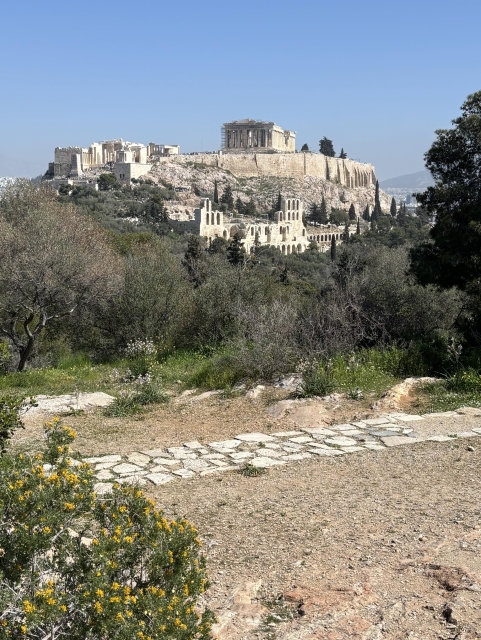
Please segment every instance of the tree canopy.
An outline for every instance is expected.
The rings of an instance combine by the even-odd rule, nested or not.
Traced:
[[[326,139],[328,138],[324,136],[319,142],[319,149],[320,153],[326,156],[333,157],[336,155],[334,149],[332,140]]]

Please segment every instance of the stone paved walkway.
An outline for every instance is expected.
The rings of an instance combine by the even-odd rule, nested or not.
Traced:
[[[83,459],[93,466],[97,482],[94,488],[98,494],[109,493],[113,482],[161,485],[175,480],[196,478],[238,469],[248,463],[261,469],[320,456],[335,457],[366,450],[379,451],[389,447],[412,444],[424,441],[447,442],[456,438],[481,436],[481,427],[473,427],[471,431],[457,432],[456,422],[465,415],[467,410],[449,412],[428,414],[423,416],[401,413],[390,413],[379,417],[346,424],[333,425],[328,427],[315,427],[269,434],[259,433],[245,433],[237,435],[233,439],[203,444],[197,441],[186,442],[181,446],[139,451],[123,457],[119,455],[106,455]],[[422,424],[447,419],[452,423],[452,434],[422,435]],[[481,410],[470,410],[481,416]]]

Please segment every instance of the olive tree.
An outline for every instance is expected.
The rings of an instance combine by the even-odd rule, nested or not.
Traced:
[[[27,181],[18,181],[5,191],[0,201],[0,332],[10,340],[19,356],[18,370],[23,371],[37,339],[48,323],[68,317],[76,310],[91,303],[96,298],[107,295],[117,284],[120,265],[104,234],[92,220],[75,212],[72,206],[59,203],[54,192],[44,185],[34,185]]]

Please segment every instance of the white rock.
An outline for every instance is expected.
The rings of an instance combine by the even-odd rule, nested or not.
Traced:
[[[120,484],[127,484],[134,485],[145,486],[147,483],[144,477],[140,477],[137,475],[133,476],[129,476],[123,477],[116,481]]]
[[[387,437],[381,437],[382,442],[388,447],[418,443],[424,441],[424,439],[418,438],[414,438],[406,436],[391,436]]]
[[[325,439],[325,443],[337,446],[356,446],[358,442],[354,439],[347,437],[342,436],[338,436],[338,437],[329,438]]]
[[[307,453],[297,453],[286,455],[283,459],[283,460],[290,461],[299,461],[305,459],[311,458],[312,454],[305,452]]]
[[[187,442],[183,443],[184,447],[186,447],[189,449],[200,449],[204,448],[204,445],[203,445],[197,441],[189,441],[191,442]]]
[[[191,478],[195,476],[195,474],[192,470],[188,469],[181,469],[171,472],[174,474],[182,478],[183,479],[187,479]]]
[[[235,436],[236,440],[239,440],[245,442],[259,443],[260,442],[270,442],[275,441],[273,437],[262,433],[253,432],[249,433],[246,433]]]
[[[304,444],[312,442],[312,438],[307,436],[297,436],[299,437],[290,438],[289,441],[290,442],[297,444]]]
[[[93,488],[95,493],[99,496],[100,496],[111,493],[113,491],[113,487],[111,483],[108,483],[101,482],[94,484]]]
[[[127,456],[127,460],[132,463],[137,464],[141,466],[143,466],[149,463],[150,461],[150,457],[138,452],[133,452]]]
[[[344,455],[344,452],[340,450],[330,448],[328,449],[315,448],[317,449],[309,449],[308,452],[319,456],[335,457],[336,456]]]
[[[113,471],[118,474],[122,474],[133,473],[144,470],[140,466],[130,463],[122,463],[112,468],[112,472]]]
[[[240,441],[238,440],[227,440],[223,441],[213,442],[209,443],[209,446],[214,449],[220,448],[227,449],[234,449],[240,445]]]
[[[105,469],[109,469],[116,465],[118,463],[116,462],[109,462],[105,463],[100,463],[95,465],[95,470],[98,471]]]
[[[185,460],[183,463],[184,468],[187,469],[191,469],[196,471],[198,470],[202,470],[208,468],[210,466],[207,461],[199,459],[195,459],[197,460]]]
[[[113,478],[114,478],[114,476],[109,470],[105,469],[104,470],[100,470],[99,472],[94,474],[94,477],[101,481],[105,480],[109,480]]]
[[[161,457],[166,454],[164,450],[159,448],[160,449],[153,449],[141,451],[141,453],[150,457],[151,458]]]
[[[245,460],[249,458],[254,457],[254,453],[252,452],[234,452],[228,455],[233,460],[240,461]]]
[[[180,461],[169,458],[158,457],[160,458],[154,458],[153,463],[157,465],[172,466],[179,464],[179,462]]]
[[[311,428],[305,428],[301,430],[303,431],[310,434],[314,436],[335,436],[336,434],[334,431],[327,429],[323,427],[315,427]]]
[[[88,458],[84,458],[82,462],[86,462],[90,464],[105,463],[114,462],[120,462],[122,459],[120,455],[107,455],[103,456]]]
[[[162,473],[156,472],[152,472],[145,477],[156,486],[168,483],[174,479],[173,475]]]
[[[273,433],[272,432],[272,436],[282,438],[288,438],[300,435],[302,435],[302,431],[282,431]]]
[[[260,456],[255,458],[250,461],[250,464],[259,468],[267,468],[272,466],[286,464],[283,460],[274,459],[270,457],[264,457]]]

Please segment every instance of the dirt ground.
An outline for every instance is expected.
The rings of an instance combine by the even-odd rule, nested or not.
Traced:
[[[237,640],[260,638],[303,640],[459,639],[481,638],[481,438],[459,438],[446,443],[425,442],[377,451],[365,451],[337,458],[321,457],[270,469],[265,474],[247,478],[236,472],[171,483],[146,490],[168,516],[185,516],[198,528],[204,544],[211,585],[205,600],[218,616],[217,638]],[[294,428],[288,416],[276,418],[267,412],[285,393],[270,390],[259,400],[213,396],[194,401],[173,402],[142,415],[141,419],[111,419],[96,413],[69,417],[66,421],[78,431],[77,447],[86,455],[131,452],[135,450],[176,445],[194,438],[203,442],[231,437],[246,431],[274,432]],[[333,400],[323,406],[332,424],[375,416],[367,404]],[[481,417],[465,416],[437,421],[442,433],[460,432],[481,424]],[[16,439],[24,444],[35,442],[41,435],[41,420],[36,417]]]

